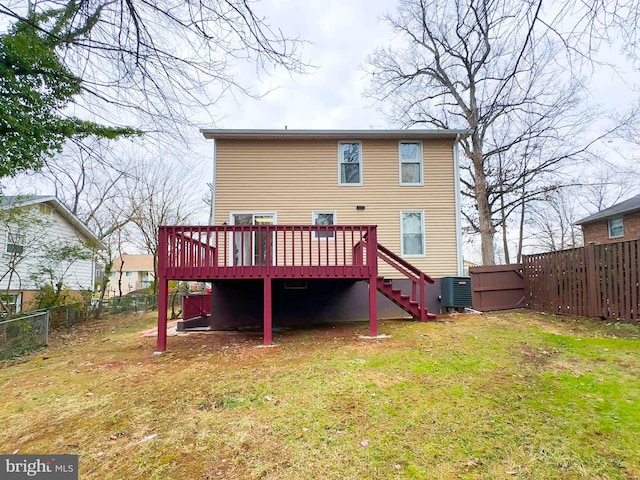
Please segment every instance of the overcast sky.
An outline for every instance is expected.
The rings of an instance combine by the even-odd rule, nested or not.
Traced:
[[[394,39],[394,33],[382,18],[384,14],[396,10],[396,0],[310,0],[303,2],[296,0],[263,0],[253,5],[260,15],[267,17],[272,27],[282,29],[287,36],[297,36],[309,42],[303,48],[302,57],[315,66],[305,75],[279,71],[270,76],[256,77],[255,68],[247,65],[238,67],[238,73],[243,83],[262,93],[272,90],[259,100],[240,96],[233,98],[229,97],[218,103],[218,107],[212,114],[221,119],[214,125],[202,125],[206,127],[229,128],[278,128],[301,129],[361,129],[398,127],[384,118],[372,100],[364,98],[362,94],[369,82],[362,68],[367,56],[378,46],[386,46]],[[594,77],[589,101],[608,110],[614,108],[623,111],[635,96],[624,82],[640,82],[638,74],[614,46],[601,57],[607,61],[617,63],[617,69],[600,68]],[[617,141],[612,146],[632,156],[636,148]],[[210,156],[209,143],[200,141],[205,153]]]
[[[361,68],[367,57],[377,46],[387,46],[394,39],[394,34],[382,18],[384,14],[396,8],[396,0],[262,0],[251,5],[260,16],[264,16],[273,28],[281,29],[286,36],[299,37],[308,42],[302,48],[302,58],[314,66],[304,75],[278,71],[269,76],[256,77],[255,65],[240,65],[236,67],[240,82],[258,93],[266,93],[262,99],[254,99],[242,96],[228,97],[218,102],[211,115],[219,119],[216,123],[201,122],[203,128],[274,128],[305,129],[360,129],[397,127],[384,118],[372,101],[361,96],[369,81]],[[633,68],[613,47],[603,58],[618,65],[617,69],[601,69],[594,78],[590,101],[606,108],[624,109],[635,97],[623,80],[640,84],[638,74],[630,75]],[[192,135],[195,154],[193,159],[203,169],[202,196],[212,176],[212,142],[204,140],[195,127]],[[636,145],[628,145],[616,140],[613,144],[604,144],[603,148],[612,147],[628,157],[635,155]],[[15,189],[24,190],[24,186],[16,184]]]
[[[317,68],[308,69],[309,74],[303,75],[280,72],[258,80],[249,67],[242,71],[245,81],[253,81],[260,93],[276,88],[259,100],[238,97],[236,104],[231,98],[221,104],[225,116],[216,126],[224,128],[282,128],[286,125],[291,129],[315,129],[380,128],[389,126],[375,108],[370,108],[372,102],[363,98],[361,94],[367,83],[365,76],[361,69],[367,54],[377,46],[387,44],[394,33],[380,18],[388,10],[395,7],[395,1],[373,0],[308,0],[304,2],[297,0],[263,0],[254,7],[261,14],[268,17],[272,26],[281,28],[286,35],[297,36],[309,42],[303,48],[302,57]]]

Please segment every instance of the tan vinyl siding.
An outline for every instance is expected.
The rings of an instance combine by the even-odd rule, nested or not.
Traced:
[[[412,264],[435,277],[457,274],[455,215],[455,201],[452,140],[423,141],[424,171],[424,186],[399,186],[398,145],[397,140],[362,140],[362,174],[363,186],[338,186],[338,140],[218,140],[216,148],[216,223],[230,222],[230,212],[277,213],[277,224],[311,224],[312,211],[336,211],[338,224],[378,225],[378,241],[400,255],[400,211],[423,210],[425,219],[426,257],[408,259]],[[381,273],[393,277],[392,271],[381,263]],[[366,205],[363,211],[356,210],[356,205]]]

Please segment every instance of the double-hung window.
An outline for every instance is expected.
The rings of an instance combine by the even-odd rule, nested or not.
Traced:
[[[15,233],[10,232],[12,231],[7,231],[6,238],[6,244],[5,252],[10,255],[19,255],[23,253],[24,249],[25,242],[25,238],[23,234]]]
[[[340,142],[338,146],[339,162],[339,185],[344,186],[362,186],[362,144],[359,142]]]
[[[618,238],[624,236],[624,225],[622,217],[615,217],[617,218],[612,218],[608,220],[608,228],[609,238]]]
[[[401,255],[404,257],[419,257],[425,255],[425,240],[424,217],[424,211],[420,210],[416,211],[400,211],[401,220]]]
[[[313,211],[312,214],[312,225],[336,225],[336,211]],[[313,233],[313,240],[324,239],[333,239],[335,235],[335,230],[324,230],[320,229],[316,232],[315,230]]]
[[[13,313],[17,313],[21,311],[22,293],[16,293],[8,294],[0,294],[0,301],[4,307],[5,312]],[[0,312],[4,311],[3,310],[2,306],[0,306]]]
[[[399,169],[400,185],[423,185],[423,165],[422,144],[418,141],[399,141]]]

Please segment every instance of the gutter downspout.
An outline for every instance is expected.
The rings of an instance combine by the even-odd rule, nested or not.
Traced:
[[[215,225],[215,210],[216,188],[216,178],[217,158],[216,160],[217,152],[217,142],[218,141],[214,140],[213,151],[213,170],[212,183],[209,185],[211,194],[210,200],[209,225]]]
[[[461,194],[460,187],[459,154],[459,146],[460,134],[458,133],[454,142],[453,149],[454,168],[455,208],[456,213],[455,218],[456,238],[457,276],[464,276],[464,265],[462,247],[461,216]]]

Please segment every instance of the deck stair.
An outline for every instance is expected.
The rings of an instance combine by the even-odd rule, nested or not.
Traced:
[[[379,243],[377,245],[377,257],[382,260],[411,281],[411,294],[405,293],[400,289],[395,287],[392,279],[387,279],[382,276],[376,277],[376,289],[395,304],[411,315],[414,318],[424,322],[436,319],[436,315],[428,311],[425,300],[425,283],[433,284],[434,280],[428,275],[423,272]]]

